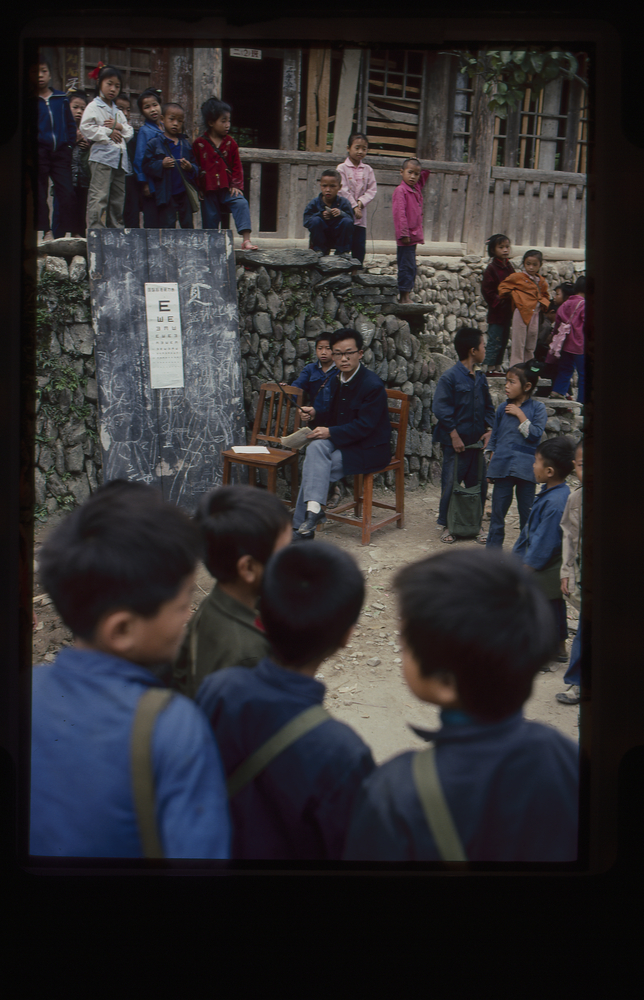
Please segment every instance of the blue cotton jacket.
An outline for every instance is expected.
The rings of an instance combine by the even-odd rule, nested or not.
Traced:
[[[143,184],[148,183],[151,193],[154,192],[154,179],[150,176],[146,176],[143,170],[143,157],[146,151],[148,143],[153,137],[163,136],[163,131],[159,126],[152,122],[145,120],[137,135],[135,153],[133,163],[134,172],[138,181]]]
[[[477,722],[459,712],[454,723],[449,723],[451,713],[442,711],[442,728],[435,733],[412,727],[422,739],[434,741],[436,765],[444,796],[468,860],[476,862],[573,862],[577,856],[578,803],[578,748],[569,738],[549,726],[526,720],[520,712],[494,724]],[[349,861],[437,861],[441,859],[417,793],[412,772],[413,752],[404,753],[380,766],[365,782],[357,799],[343,857]]]
[[[142,857],[142,850],[133,801],[130,744],[134,713],[140,697],[147,688],[163,686],[151,672],[133,663],[97,651],[63,648],[53,664],[38,666],[33,670],[32,709],[30,853],[37,856],[82,857]],[[221,760],[206,717],[190,700],[177,694],[156,720],[152,740],[152,760],[155,782],[158,830],[165,857],[224,859],[230,856],[230,821]]]
[[[564,482],[548,490],[544,484],[542,490],[536,494],[529,517],[513,549],[514,553],[521,558],[522,562],[536,570],[544,569],[550,561],[561,554],[563,537],[560,522],[571,490]]]
[[[142,158],[142,168],[146,178],[151,178],[154,182],[154,193],[157,206],[161,207],[170,203],[173,195],[173,190],[180,190],[174,182],[174,175],[181,177],[178,166],[168,170],[162,166],[162,160],[167,156],[173,156],[176,160],[185,157],[191,164],[191,169],[185,172],[188,181],[194,185],[197,180],[198,172],[191,146],[185,135],[179,138],[179,147],[163,133],[150,138]]]
[[[379,376],[361,364],[354,378],[346,384],[341,383],[339,371],[330,381],[330,395],[328,411],[316,406],[315,425],[329,427],[331,440],[335,448],[341,450],[344,475],[365,474],[382,471],[391,461],[391,426],[385,387]]]
[[[494,425],[495,413],[486,378],[480,370],[471,374],[464,364],[459,361],[442,375],[438,381],[432,403],[433,414],[437,417],[438,423],[434,429],[433,438],[442,445],[451,445],[450,431],[456,429],[464,444],[469,445],[479,440],[486,430]]]
[[[487,469],[487,477],[491,479],[514,477],[535,483],[533,466],[536,449],[542,438],[547,420],[547,412],[544,404],[538,400],[528,399],[520,407],[530,422],[529,433],[526,439],[518,430],[519,422],[518,418],[505,412],[507,401],[500,404],[497,409],[493,430],[486,451],[494,452]]]
[[[332,382],[337,373],[336,364],[332,362],[331,366],[325,373],[318,359],[305,366],[300,374],[290,385],[301,388],[308,393],[310,402],[313,406],[320,392],[317,405],[322,410],[328,409],[330,403]]]
[[[52,90],[49,100],[49,106],[44,98],[38,97],[38,142],[50,149],[55,150],[65,144],[72,146],[76,143],[77,135],[77,127],[72,115],[68,99],[64,92]]]
[[[350,202],[345,198],[338,195],[331,206],[325,204],[322,193],[315,197],[307,205],[304,211],[303,220],[304,227],[308,228],[310,220],[317,216],[321,216],[324,211],[329,208],[339,208],[342,214],[354,222],[354,214]]]
[[[277,757],[248,785],[230,799],[233,824],[232,858],[253,860],[266,859],[333,860],[341,858],[348,824],[356,793],[362,781],[375,767],[370,749],[349,726],[330,718],[300,738]],[[196,701],[210,719],[221,753],[227,776],[296,715],[324,701],[325,685],[313,678],[279,666],[266,657],[251,671],[241,667],[231,667],[206,677],[197,694]]]

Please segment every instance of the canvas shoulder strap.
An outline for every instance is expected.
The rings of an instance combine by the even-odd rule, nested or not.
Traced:
[[[292,719],[244,761],[232,774],[228,780],[227,787],[229,797],[233,796],[260,774],[268,765],[272,761],[302,736],[309,732],[331,717],[321,705],[315,705],[296,716]]]
[[[163,858],[163,851],[158,834],[156,818],[155,793],[152,760],[152,737],[155,721],[162,710],[166,707],[175,693],[169,690],[155,687],[147,689],[139,700],[135,713],[131,738],[131,761],[134,802],[138,826],[143,848],[143,856],[149,858]]]
[[[442,860],[447,861],[468,861],[443,793],[435,762],[435,747],[431,746],[426,750],[418,752],[413,756],[412,771],[415,787],[422,806],[424,814]]]

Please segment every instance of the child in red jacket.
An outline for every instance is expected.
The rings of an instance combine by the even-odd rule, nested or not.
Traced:
[[[416,275],[416,245],[424,243],[423,230],[423,201],[422,190],[429,176],[429,170],[422,170],[420,161],[415,158],[407,158],[400,169],[402,181],[392,195],[392,207],[397,247],[398,283],[401,303],[410,303]]]
[[[257,250],[250,240],[251,226],[249,205],[243,194],[243,173],[237,143],[229,136],[231,107],[213,97],[203,104],[201,110],[205,131],[193,144],[193,153],[200,172],[199,183],[204,197],[202,203],[202,228],[207,229],[218,229],[222,211],[231,211],[237,230],[242,238],[242,250]]]

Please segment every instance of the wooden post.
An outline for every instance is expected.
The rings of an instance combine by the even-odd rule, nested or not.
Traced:
[[[326,140],[328,125],[328,112],[330,77],[331,49],[311,49],[309,55],[309,64],[307,88],[306,150],[311,151],[326,151]]]
[[[192,100],[193,70],[192,47],[170,48],[169,71],[169,94],[164,96],[166,102],[175,101],[185,109],[185,130],[188,135],[192,135],[193,127],[193,105]]]
[[[417,153],[420,158],[444,161],[451,160],[451,143],[448,143],[448,130],[452,117],[446,112],[449,106],[451,69],[452,57],[427,52],[424,60],[423,83],[423,91],[426,96],[421,101],[419,113]]]
[[[539,160],[534,166],[541,170],[555,170],[556,138],[558,131],[558,120],[554,118],[544,117],[541,121],[539,151]],[[549,82],[544,89],[542,113],[546,115],[558,115],[560,111],[561,101],[562,79]]]
[[[283,59],[282,102],[282,110],[280,124],[280,150],[297,150],[300,103],[301,49],[285,49]],[[291,169],[290,164],[279,164],[278,211],[277,230],[279,237],[285,237],[290,234]]]
[[[473,93],[469,158],[475,169],[469,178],[465,214],[463,239],[467,242],[468,253],[483,254],[486,236],[486,229],[488,204],[490,196],[489,191],[492,163],[492,154],[494,134],[494,115],[489,111],[481,77],[477,76]]]
[[[202,104],[211,97],[221,97],[222,76],[222,49],[218,47],[205,47],[197,44],[193,49],[193,60],[192,75],[193,79],[192,110],[192,129],[191,138],[195,138],[202,132],[201,108]]]
[[[359,72],[361,53],[359,49],[345,49],[343,53],[342,66],[336,110],[332,152],[339,157],[344,158],[349,135],[353,130],[353,118],[356,101],[356,94]]]

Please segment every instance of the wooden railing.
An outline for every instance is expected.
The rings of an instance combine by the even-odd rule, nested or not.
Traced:
[[[483,226],[488,235],[494,232],[507,232],[514,246],[559,247],[571,250],[583,247],[585,238],[586,175],[500,167],[492,167],[480,208]],[[240,148],[241,162],[250,164],[250,189],[248,193],[253,233],[257,237],[304,241],[309,237],[302,220],[305,205],[319,193],[319,177],[323,169],[337,166],[340,157],[332,153]],[[473,205],[480,205],[480,196],[468,201],[468,186],[479,169],[478,164],[422,160],[422,167],[432,171],[424,192],[424,232],[426,245],[452,246],[454,252],[464,251],[472,232],[480,232],[482,227],[473,217]],[[374,168],[379,193],[368,208],[368,242],[393,244],[394,238],[391,203],[394,189],[400,182],[400,167],[404,157],[369,155],[369,164]],[[260,201],[262,165],[279,164],[277,228],[270,232],[260,230]],[[479,254],[484,248],[470,248]]]

